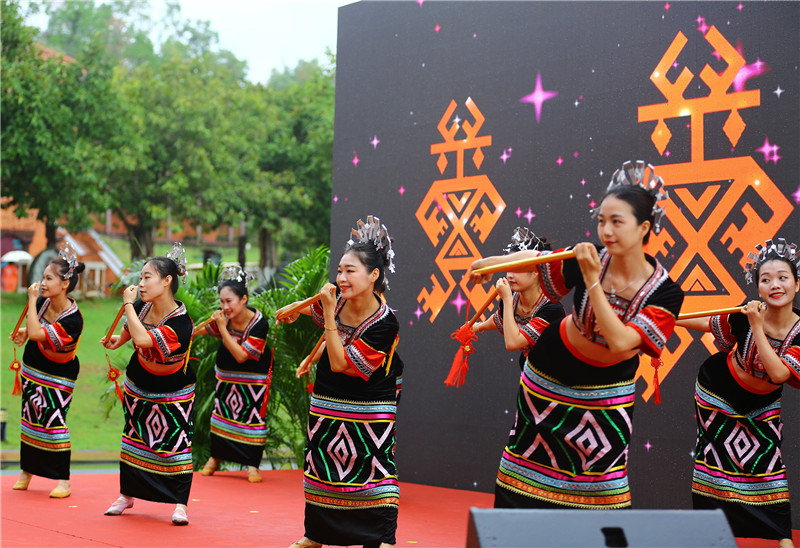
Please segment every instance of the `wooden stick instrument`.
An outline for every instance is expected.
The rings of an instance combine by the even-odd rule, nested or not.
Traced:
[[[11,338],[14,338],[17,334],[20,328],[22,323],[26,316],[29,306],[29,302],[26,302],[24,309],[14,329],[11,334]]]
[[[712,310],[700,311],[696,312],[684,313],[679,314],[678,320],[690,319],[716,315],[734,313],[738,312],[742,312],[744,308],[743,306],[734,307]]]
[[[318,302],[321,298],[321,294],[317,294],[302,301],[296,303],[280,313],[276,311],[276,319],[282,319],[289,316],[295,312],[301,310],[307,306],[311,305],[316,302]]]
[[[204,328],[213,322],[213,317],[209,317],[209,318],[203,321],[196,326],[195,325],[195,330]]]
[[[476,322],[489,306],[495,299],[498,293],[496,286],[490,290],[486,300],[480,308],[476,310],[475,315],[468,321],[467,325],[471,327]]]
[[[116,329],[119,322],[125,311],[125,304],[123,304],[117,314],[111,326],[105,339],[107,341],[109,341]]]
[[[303,374],[307,374],[310,363],[314,356],[318,351],[325,340],[325,334],[324,331],[308,356],[302,361],[298,370],[306,369],[306,372]]]
[[[506,272],[525,267],[532,266],[544,263],[572,258],[575,256],[573,249],[565,251],[541,255],[532,258],[506,262],[473,270],[471,273],[479,275],[500,272]]]

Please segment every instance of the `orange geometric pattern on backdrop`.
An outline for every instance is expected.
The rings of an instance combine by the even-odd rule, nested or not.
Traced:
[[[459,286],[473,306],[480,306],[488,296],[488,291],[479,285],[469,288],[467,280],[462,277],[473,261],[482,257],[474,240],[484,243],[505,208],[504,202],[486,174],[465,175],[465,152],[475,149],[470,158],[476,170],[480,170],[484,157],[482,147],[492,146],[492,135],[477,136],[486,119],[472,99],[468,98],[465,104],[474,121],[450,119],[458,105],[452,100],[436,127],[445,141],[431,145],[431,155],[439,155],[436,164],[442,175],[451,164],[452,153],[455,153],[455,177],[434,181],[416,212],[416,217],[431,242],[437,249],[435,263],[440,271],[431,275],[432,289],[422,288],[417,298],[424,312],[430,312],[429,321],[433,323],[455,288]],[[461,128],[466,137],[455,138]]]
[[[685,66],[673,83],[665,75],[689,40],[679,32],[651,75],[651,80],[668,101],[664,103],[639,106],[638,122],[658,121],[650,139],[662,156],[672,136],[664,120],[677,117],[690,117],[691,162],[654,166],[670,191],[670,200],[666,207],[667,226],[657,235],[652,234],[647,249],[648,253],[665,258],[675,255],[670,272],[672,279],[679,283],[685,294],[682,312],[688,312],[736,306],[745,300],[742,269],[736,268],[730,273],[719,256],[720,250],[739,257],[739,267],[744,267],[747,253],[758,243],[775,236],[792,211],[793,205],[751,156],[709,160],[704,159],[704,114],[731,111],[722,129],[730,143],[735,147],[746,126],[738,110],[760,106],[760,90],[729,92],[735,77],[745,63],[744,59],[713,25],[704,36],[728,66],[720,75],[706,64],[699,75],[710,91],[706,97],[687,99],[682,96],[695,75]],[[664,351],[659,376],[662,381],[694,340],[684,328],[676,328],[678,347]],[[653,393],[653,371],[649,358],[641,360],[637,376],[644,378],[648,385],[642,397],[647,401]],[[701,342],[710,352],[714,348],[711,335],[706,333]],[[756,210],[754,203],[761,210],[768,209],[769,213],[762,217]]]

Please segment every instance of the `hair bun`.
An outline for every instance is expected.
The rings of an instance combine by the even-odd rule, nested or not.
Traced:
[[[74,270],[75,273],[80,274],[84,271],[86,267],[85,263],[79,261],[75,267]]]

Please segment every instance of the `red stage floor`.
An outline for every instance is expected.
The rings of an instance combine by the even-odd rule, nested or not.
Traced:
[[[189,506],[190,525],[186,527],[174,527],[170,521],[173,506],[137,500],[133,508],[116,517],[103,516],[103,512],[118,495],[118,473],[73,474],[71,478],[73,495],[66,499],[48,499],[48,493],[56,485],[54,480],[34,478],[27,491],[12,491],[17,475],[3,475],[0,484],[1,543],[3,547],[33,546],[40,547],[231,547],[262,546],[270,548],[284,548],[303,535],[303,511],[302,472],[297,470],[262,472],[264,483],[248,484],[245,472],[219,472],[210,478],[195,474]],[[451,548],[464,547],[466,542],[469,507],[492,507],[493,496],[488,494],[402,483],[397,547]],[[775,547],[778,543],[746,539],[739,541],[739,548]],[[795,531],[795,544],[800,548],[800,531]]]

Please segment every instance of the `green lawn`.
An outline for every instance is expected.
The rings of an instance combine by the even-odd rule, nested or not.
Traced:
[[[198,246],[195,241],[186,240],[183,244],[186,254],[188,263],[201,263],[203,259],[203,251],[207,249],[213,250],[220,254],[223,262],[238,262],[238,250],[236,246],[204,244]],[[101,234],[101,238],[115,253],[124,264],[130,263],[130,245],[127,239],[111,237]],[[172,243],[159,243],[155,243],[154,256],[162,256],[171,250]],[[257,263],[259,259],[258,250],[256,245],[251,245],[250,249],[246,251],[246,259],[248,263]]]
[[[67,420],[73,450],[101,450],[114,451],[119,450],[123,422],[121,405],[117,404],[107,420],[105,416],[106,405],[101,400],[101,395],[111,383],[107,379],[108,366],[105,356],[105,350],[99,343],[99,339],[106,333],[120,306],[120,299],[84,299],[78,303],[84,319],[84,329],[77,353],[80,360],[80,370]],[[13,359],[15,346],[8,338],[24,306],[26,295],[3,293],[0,297],[0,332],[2,336],[0,347],[0,357],[2,369],[0,376],[0,405],[8,410],[7,442],[2,443],[2,449],[19,449],[21,403],[20,397],[11,395],[14,384],[14,373],[8,369]],[[132,348],[128,345],[116,352],[128,357]],[[17,357],[21,362],[24,346],[17,349]]]

